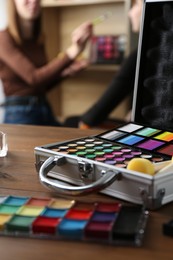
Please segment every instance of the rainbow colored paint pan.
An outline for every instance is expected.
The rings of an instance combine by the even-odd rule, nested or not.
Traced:
[[[127,207],[127,206],[117,202],[113,202],[109,203],[105,202],[93,202],[89,203],[83,202],[66,200],[54,198],[28,198],[24,201],[23,197],[8,196],[6,200],[11,208],[17,205],[22,201],[17,213],[12,210],[7,214],[0,212],[0,236],[6,236],[25,237],[45,239],[55,239],[59,240],[63,239],[87,242],[103,243],[113,245],[122,245],[141,246],[142,244],[148,217],[148,212],[142,207],[132,205]],[[39,201],[42,202],[43,210],[33,214],[33,207],[28,206],[28,202],[37,202],[34,209],[37,210],[40,206]],[[49,202],[50,200],[56,202],[56,208],[54,203],[43,206],[43,201]],[[120,239],[116,237],[116,232],[124,233],[124,237]],[[29,207],[24,215],[23,213],[23,209]],[[128,218],[132,220],[134,218],[132,222],[127,221]],[[0,206],[5,204],[0,201]]]

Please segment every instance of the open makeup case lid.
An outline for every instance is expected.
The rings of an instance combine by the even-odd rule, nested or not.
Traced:
[[[169,0],[166,1],[162,0],[157,1],[155,0],[145,0],[144,2],[142,19],[139,40],[137,61],[135,83],[133,99],[132,121],[165,130],[173,131],[173,97],[172,93],[173,81],[173,53],[172,49],[173,39],[173,1]]]
[[[123,161],[139,153],[141,158],[148,158],[149,155],[152,161],[160,158],[166,161],[171,159],[173,155],[173,96],[170,95],[170,90],[173,85],[173,53],[171,48],[173,41],[173,1],[157,1],[145,0],[144,4],[139,42],[137,63],[132,116],[132,122],[124,126],[110,130],[97,136],[93,136],[85,137],[74,140],[66,140],[62,142],[35,147],[36,168],[39,174],[40,182],[47,187],[56,191],[62,195],[85,195],[89,193],[99,191],[104,194],[119,198],[129,202],[145,205],[148,209],[156,209],[167,203],[173,201],[173,174],[171,170],[163,174],[159,173],[152,176],[151,175],[129,170],[118,163],[118,157],[117,152],[123,154]],[[105,152],[104,156],[98,156],[97,160],[93,159],[92,155],[93,145],[96,150],[94,155]],[[77,147],[79,150],[74,154],[71,153],[72,149]],[[90,154],[85,155],[87,150],[90,150]],[[137,147],[134,147],[136,142]]]

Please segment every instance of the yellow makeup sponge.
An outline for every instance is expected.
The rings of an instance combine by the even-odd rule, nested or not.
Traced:
[[[155,173],[155,169],[153,163],[147,159],[143,158],[134,158],[128,163],[127,168],[129,170],[131,170],[144,173],[151,175],[154,175]]]

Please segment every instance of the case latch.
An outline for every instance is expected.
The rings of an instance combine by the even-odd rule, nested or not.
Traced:
[[[82,161],[78,161],[78,166],[79,170],[81,173],[81,177],[82,179],[86,178],[84,179],[89,179],[90,177],[91,172],[92,174],[93,168],[93,164],[91,164],[87,162]]]

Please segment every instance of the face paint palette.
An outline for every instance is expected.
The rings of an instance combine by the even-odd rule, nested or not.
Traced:
[[[97,136],[87,137],[50,146],[47,148],[56,152],[74,157],[83,158],[102,163],[122,168],[126,168],[130,160],[137,157],[141,158],[145,158],[149,159],[153,163],[161,162],[165,160],[170,160],[173,155],[173,132],[163,131],[158,129],[147,127],[132,123],[129,123],[116,129],[113,129]]]
[[[35,147],[36,164],[36,168],[39,174],[40,181],[43,185],[56,191],[62,195],[84,195],[98,191],[108,195],[139,204],[145,204],[146,207],[152,209],[158,208],[167,203],[173,200],[172,188],[173,184],[173,177],[172,170],[154,175],[145,174],[137,171],[132,171],[127,168],[129,162],[134,158],[144,158],[150,160],[155,166],[167,161],[171,161],[173,154],[173,132],[150,127],[131,122],[114,129],[107,131],[95,136],[88,136],[73,140],[49,144],[39,147]],[[57,180],[63,181],[63,184],[59,184]],[[69,184],[78,185],[68,187]]]
[[[138,204],[142,204],[151,209],[156,209],[169,202],[173,201],[173,171],[171,167],[165,171],[152,175],[142,173],[136,170],[133,171],[128,169],[128,162],[135,158],[144,158],[149,160],[156,166],[170,161],[172,167],[173,145],[173,106],[172,89],[173,83],[172,79],[173,71],[172,61],[170,58],[172,39],[170,33],[173,27],[173,19],[169,18],[173,16],[173,1],[161,0],[144,0],[143,6],[137,58],[131,122],[95,136],[89,136],[74,140],[66,140],[62,142],[35,147],[36,165],[37,170],[41,183],[47,187],[55,190],[62,195],[64,194],[83,195],[89,193],[98,191],[102,193]],[[66,183],[74,185],[69,187]],[[58,180],[64,182],[59,184]]]
[[[126,205],[116,202],[97,202],[89,203],[71,200],[54,198],[40,198],[32,197],[10,196],[1,196],[0,207],[0,236],[15,236],[37,238],[64,240],[74,240],[78,241],[102,243],[113,245],[122,245],[141,246],[148,217],[148,212],[141,206]]]

